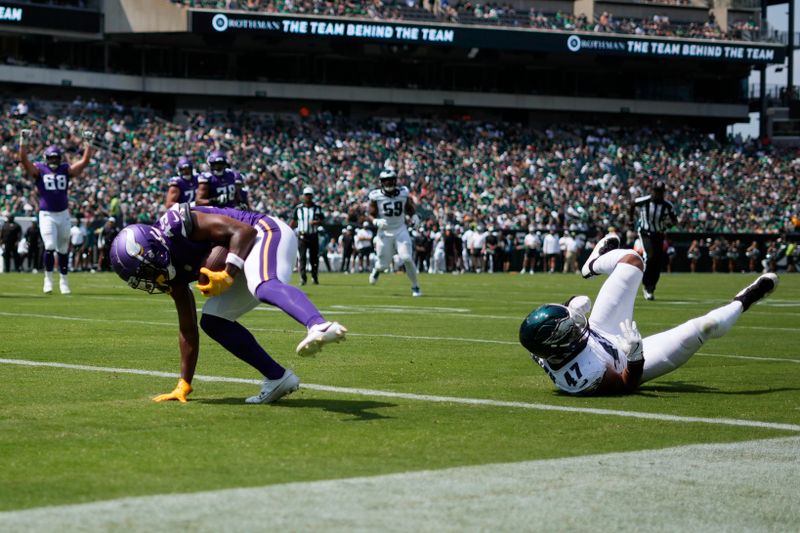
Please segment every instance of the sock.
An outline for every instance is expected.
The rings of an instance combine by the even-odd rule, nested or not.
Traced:
[[[66,254],[58,253],[58,258],[59,270],[62,275],[68,274],[68,255]]]
[[[372,270],[371,274],[373,278],[377,279],[379,276],[381,272],[381,271],[376,268]]]
[[[690,321],[697,327],[700,337],[704,340],[721,337],[727,333],[731,329],[743,312],[743,304],[737,300],[722,307],[715,309],[703,316]]]
[[[43,260],[46,271],[51,272],[54,270],[55,258],[55,252],[50,250],[46,250],[43,255]]]
[[[200,326],[206,334],[234,355],[256,369],[268,379],[279,379],[284,375],[285,369],[273,359],[269,355],[258,343],[251,333],[243,326],[237,322],[230,321],[216,316],[203,314],[200,321]]]
[[[417,275],[417,271],[414,263],[410,260],[404,262],[406,273],[412,284],[412,287],[418,287]]]
[[[285,312],[297,321],[307,327],[326,322],[319,311],[303,292],[295,287],[287,285],[276,279],[271,279],[260,284],[256,291],[256,297],[261,301],[277,307]]]
[[[591,266],[591,270],[598,274],[610,274],[622,258],[627,255],[638,255],[633,250],[627,249],[616,249],[602,255],[595,259]]]

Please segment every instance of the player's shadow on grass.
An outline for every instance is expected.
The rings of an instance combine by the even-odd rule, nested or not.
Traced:
[[[291,400],[281,403],[281,407],[321,409],[325,411],[350,415],[354,417],[343,419],[343,421],[358,421],[382,419],[389,419],[394,417],[385,416],[379,413],[373,412],[370,410],[391,407],[397,407],[397,404],[364,400],[313,399],[301,399]]]
[[[361,421],[394,418],[370,411],[374,409],[397,407],[397,404],[362,400],[313,399],[293,398],[289,397],[281,400],[270,406],[252,406],[252,408],[271,408],[275,407],[290,408],[303,408],[320,409],[324,411],[349,415],[354,418],[344,418],[343,421]],[[236,398],[199,399],[195,402],[207,404],[219,404],[242,405],[243,399],[238,397]]]
[[[682,382],[663,382],[658,384],[646,384],[640,387],[636,394],[645,395],[649,392],[654,393],[691,393],[745,396],[758,395],[790,391],[798,391],[800,388],[794,387],[767,388],[752,390],[722,390],[717,388]]]

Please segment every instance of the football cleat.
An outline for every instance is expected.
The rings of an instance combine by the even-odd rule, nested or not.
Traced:
[[[369,278],[369,282],[371,285],[375,285],[377,283],[378,277],[380,273],[376,270],[373,270],[370,274]]]
[[[62,275],[60,278],[59,285],[60,294],[67,295],[71,294],[71,292],[67,278],[67,277]]]
[[[733,299],[741,302],[743,306],[743,310],[747,311],[751,305],[762,299],[768,295],[777,287],[779,280],[777,275],[772,273],[762,275],[755,281],[738,293]]]
[[[299,389],[300,384],[300,380],[291,370],[287,369],[281,378],[273,380],[265,379],[263,383],[262,388],[259,394],[255,396],[249,397],[245,400],[246,403],[255,404],[265,404],[272,403],[285,396]]]
[[[52,279],[51,277],[46,275],[43,286],[43,292],[46,294],[52,294],[53,290],[53,286]]]
[[[643,287],[642,289],[643,291],[643,295],[645,299],[651,301],[655,299],[654,294],[654,292],[650,291]]]
[[[608,234],[597,243],[586,262],[584,264],[581,269],[582,276],[587,279],[596,275],[592,267],[597,258],[610,251],[620,247],[620,240],[618,236],[613,234]]]
[[[302,357],[306,357],[314,355],[326,344],[339,342],[345,340],[346,328],[337,322],[327,322],[315,325],[309,328],[307,336],[298,345],[295,352]]]
[[[419,287],[412,287],[412,296],[414,297],[418,297],[422,295],[421,291]]]

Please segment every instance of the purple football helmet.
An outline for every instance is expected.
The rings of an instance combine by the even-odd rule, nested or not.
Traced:
[[[149,293],[157,292],[170,292],[169,280],[173,279],[176,274],[175,268],[171,265],[169,251],[165,243],[163,235],[154,227],[142,224],[133,224],[123,229],[112,242],[110,253],[111,265],[116,273],[133,288],[143,290]]]
[[[210,168],[212,174],[216,176],[222,176],[224,172],[227,167],[227,160],[225,155],[222,151],[216,150],[208,154],[207,162]]]
[[[48,165],[55,167],[61,163],[62,158],[62,154],[61,149],[54,145],[52,145],[45,149],[44,155]]]
[[[177,166],[177,171],[179,175],[186,179],[191,179],[193,172],[193,167],[192,163],[189,159],[185,157],[181,157],[178,161]]]

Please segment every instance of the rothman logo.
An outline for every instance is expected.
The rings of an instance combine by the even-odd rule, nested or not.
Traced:
[[[223,32],[227,30],[229,25],[229,21],[227,16],[223,14],[216,14],[212,19],[211,24],[213,29],[219,32]]]
[[[576,52],[580,50],[582,45],[580,37],[576,35],[570,35],[567,41],[567,48],[572,52]]]

